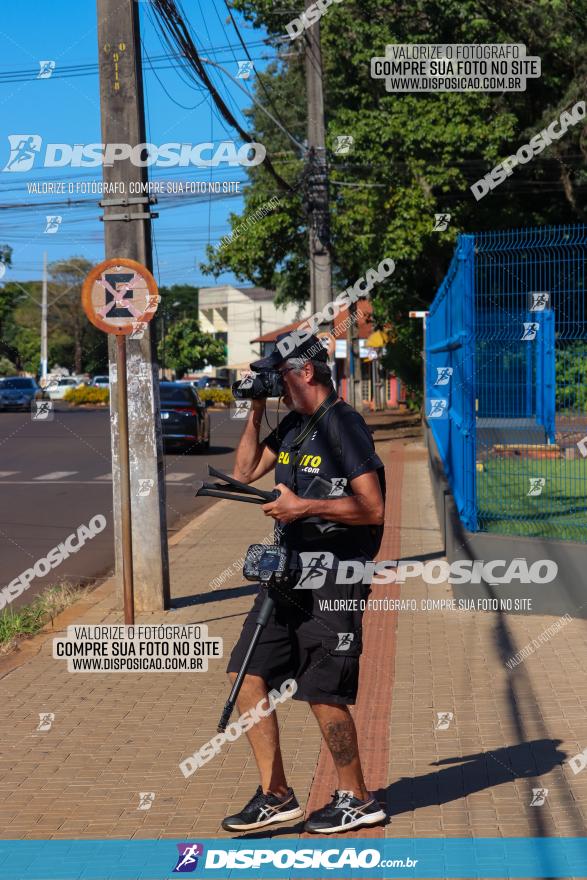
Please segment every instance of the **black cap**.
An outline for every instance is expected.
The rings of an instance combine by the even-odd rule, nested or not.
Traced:
[[[291,333],[282,333],[277,336],[274,349],[266,356],[250,364],[251,370],[258,372],[276,369],[285,360],[291,358],[302,358],[306,360],[327,362],[328,354],[322,340],[313,335],[301,342],[297,343],[292,331]],[[287,338],[287,344],[279,348],[278,344]]]

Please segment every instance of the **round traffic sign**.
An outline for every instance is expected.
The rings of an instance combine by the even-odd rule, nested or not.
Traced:
[[[89,320],[102,331],[119,335],[127,335],[132,334],[140,338],[147,324],[154,316],[160,299],[156,282],[149,270],[137,261],[125,258],[111,258],[100,263],[91,270],[82,285],[82,305]]]

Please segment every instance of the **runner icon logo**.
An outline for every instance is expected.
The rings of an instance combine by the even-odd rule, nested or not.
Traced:
[[[532,799],[529,806],[542,806],[545,802],[548,795],[548,788],[532,788]]]
[[[241,400],[234,400],[234,406],[231,407],[231,417],[235,419],[246,419],[248,415],[249,411],[251,407],[251,401],[247,399]]]
[[[530,488],[527,494],[527,496],[535,497],[540,496],[544,487],[546,482],[546,478],[542,477],[529,477],[530,484]]]
[[[32,405],[31,420],[53,420],[54,415],[53,412],[53,402],[44,400],[35,400]]]
[[[186,843],[177,844],[179,854],[176,865],[173,869],[172,873],[185,873],[195,871],[199,859],[203,854],[204,849],[202,844]]]
[[[253,62],[248,60],[243,61],[237,61],[238,67],[237,78],[249,79],[251,73],[253,69]]]
[[[34,163],[36,155],[40,150],[42,145],[42,140],[40,135],[8,135],[10,150],[10,157],[2,171],[18,172],[30,170]]]
[[[311,551],[306,551],[299,554],[301,563],[303,567],[301,576],[294,589],[318,589],[323,586],[326,580],[327,572],[333,568],[334,557],[332,553],[328,552],[318,553]]]
[[[522,341],[532,341],[536,338],[540,325],[536,322],[523,322],[524,330],[522,337]]]
[[[48,712],[50,713],[39,713],[39,724],[36,730],[39,731],[47,731],[51,729],[55,717],[54,713]]]
[[[37,76],[37,79],[47,79],[51,77],[56,67],[56,62],[53,60],[39,60],[40,70]]]
[[[130,339],[143,339],[148,323],[140,321],[132,321],[132,330],[128,337]]]
[[[153,803],[156,795],[155,792],[139,792],[139,804],[137,808],[139,810],[149,810]]]
[[[440,399],[430,400],[430,410],[427,416],[429,418],[441,418],[447,416],[448,406],[448,400],[438,398]]]
[[[451,723],[454,718],[454,714],[451,712],[437,712],[437,722],[435,726],[435,730],[445,730],[449,728]]]
[[[336,478],[331,478],[331,482],[332,486],[329,493],[329,497],[338,497],[343,495],[345,488],[347,484],[347,478],[342,477],[340,478],[334,477]]]
[[[451,214],[447,213],[436,213],[433,227],[433,231],[447,231],[451,218]]]
[[[437,367],[437,377],[433,385],[448,385],[451,377],[453,373],[453,367]]]
[[[337,651],[347,651],[350,649],[351,645],[354,640],[354,633],[337,633],[338,639]]]
[[[46,226],[44,230],[44,234],[54,234],[58,232],[62,221],[62,216],[58,215],[46,215]]]
[[[151,490],[154,485],[154,479],[147,479],[139,478],[139,485],[137,493],[137,497],[146,497],[150,495]]]
[[[537,312],[549,309],[550,299],[550,292],[530,292],[529,295],[530,300],[529,307],[529,312]]]
[[[334,153],[338,155],[344,155],[350,152],[354,143],[354,138],[350,135],[338,135],[335,139],[333,150]]]

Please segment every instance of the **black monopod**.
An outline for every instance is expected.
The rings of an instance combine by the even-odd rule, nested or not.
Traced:
[[[222,473],[209,466],[208,471],[210,476],[220,478],[223,483],[209,483],[203,482],[196,492],[196,497],[204,495],[242,501],[248,503],[263,504],[275,500],[281,493],[277,490],[265,491],[252,487]],[[241,666],[223,710],[217,728],[218,732],[224,732],[228,724],[253,655],[262,632],[267,623],[274,608],[275,603],[268,589],[257,619],[255,631]]]

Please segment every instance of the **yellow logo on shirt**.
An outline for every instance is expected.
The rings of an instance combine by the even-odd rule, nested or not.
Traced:
[[[312,455],[311,453],[303,455],[297,465],[303,468],[310,468],[317,469],[321,463],[321,456],[317,455]],[[278,456],[278,463],[286,464],[290,464],[290,453],[287,451],[281,451]]]

